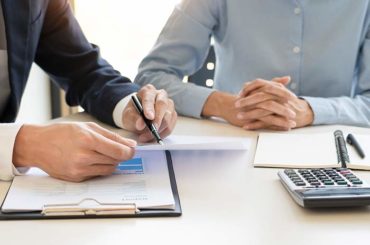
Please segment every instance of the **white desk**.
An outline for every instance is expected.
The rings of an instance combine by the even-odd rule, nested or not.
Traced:
[[[178,153],[173,154],[174,165],[183,213],[181,218],[153,218],[73,220],[24,221],[0,222],[0,244],[105,244],[227,244],[231,245],[240,244],[337,244],[370,244],[370,208],[329,210],[306,210],[296,205],[278,180],[276,169],[252,168],[257,133],[247,132],[223,123],[180,118],[174,134],[241,136],[253,137],[253,147],[247,154],[239,153],[231,154],[230,159],[212,164],[202,164],[201,154],[192,155],[188,161],[184,163],[184,154]],[[342,127],[328,126],[300,129],[303,133],[337,129]],[[62,120],[73,121],[77,120],[85,121],[94,119],[84,114],[79,114]],[[9,183],[0,182],[1,200],[6,192]],[[370,182],[370,172],[361,172],[361,177]],[[370,129],[352,128],[353,132],[366,132],[370,133]]]

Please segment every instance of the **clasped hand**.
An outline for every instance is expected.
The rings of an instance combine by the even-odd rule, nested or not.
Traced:
[[[269,81],[261,79],[257,79],[253,81],[245,83],[245,84],[235,101],[234,105],[236,109],[237,124],[245,129],[252,130],[261,129],[284,130],[289,130],[293,128],[306,126],[311,124],[313,120],[313,113],[311,108],[307,101],[298,97],[292,92],[287,89],[286,86],[290,81],[290,77],[283,77],[279,78],[276,78]]]

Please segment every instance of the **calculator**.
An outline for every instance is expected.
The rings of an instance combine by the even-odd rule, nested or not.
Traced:
[[[370,185],[363,181],[360,177],[356,175],[350,170],[346,168],[322,168],[320,169],[287,169],[279,171],[278,175],[282,183],[294,200],[301,206],[307,208],[334,207],[365,206],[370,204]]]

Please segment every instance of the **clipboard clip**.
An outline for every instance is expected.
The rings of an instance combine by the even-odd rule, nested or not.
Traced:
[[[131,203],[102,203],[97,200],[93,198],[85,198],[78,203],[70,204],[54,204],[44,205],[41,214],[45,216],[88,216],[111,215],[134,215],[140,212],[137,208],[135,203],[129,204]]]

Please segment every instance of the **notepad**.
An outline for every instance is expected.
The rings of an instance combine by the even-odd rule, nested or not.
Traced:
[[[304,134],[282,133],[260,133],[258,140],[254,162],[254,166],[259,167],[270,167],[293,168],[322,168],[341,167],[341,165],[338,161],[336,146],[333,132],[329,132],[325,133]],[[365,152],[366,157],[362,159],[351,145],[347,144],[347,148],[350,162],[346,167],[354,169],[370,170],[370,135],[358,134],[354,134],[357,140]],[[347,133],[343,132],[346,137]]]

